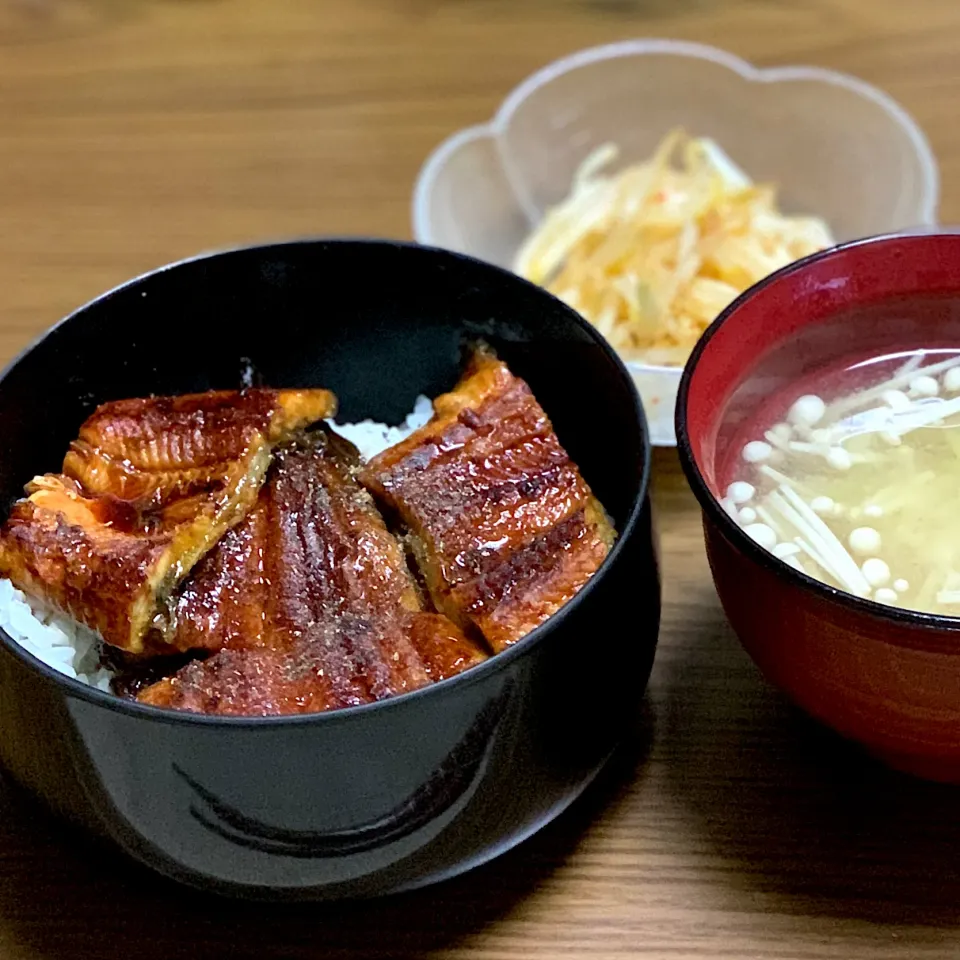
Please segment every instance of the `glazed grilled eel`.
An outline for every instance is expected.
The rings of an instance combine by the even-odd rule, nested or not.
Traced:
[[[16,503],[0,535],[0,573],[25,592],[42,598],[99,632],[107,643],[133,653],[164,650],[163,630],[168,628],[167,600],[201,557],[253,506],[271,461],[273,448],[313,423],[335,413],[336,398],[327,390],[253,390],[116,401],[101,405],[82,426],[63,463],[62,473],[37,477],[27,486],[27,497]]]
[[[435,607],[469,633],[480,636],[497,653],[546,620],[581,589],[599,567],[617,536],[604,510],[561,445],[548,418],[525,382],[517,377],[487,348],[477,349],[457,387],[434,400],[435,417],[425,426],[368,462],[359,478],[388,513],[400,520]]]
[[[116,687],[151,705],[222,715],[273,715],[327,710],[378,700],[452,676],[512,644],[553,614],[582,588],[602,563],[616,537],[608,517],[564,449],[526,383],[485,348],[476,350],[458,386],[435,400],[431,422],[363,466],[354,447],[317,423],[334,414],[336,400],[327,390],[247,390],[107,403],[93,412],[65,457],[62,473],[35,477],[0,532],[0,574],[100,632],[129,670]],[[376,505],[399,526],[430,601],[412,576],[401,542],[389,531]],[[199,657],[166,676],[177,656]]]
[[[268,715],[319,711],[359,704],[402,693],[459,672],[487,656],[444,616],[423,611],[419,592],[407,567],[402,549],[353,475],[360,462],[351,444],[323,429],[280,450],[255,507],[198,566],[177,597],[174,642],[179,648],[218,651],[140,692],[140,702],[206,713],[244,715]]]

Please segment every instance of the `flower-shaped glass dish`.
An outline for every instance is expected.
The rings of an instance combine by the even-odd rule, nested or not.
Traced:
[[[567,196],[575,170],[592,150],[605,142],[619,145],[622,165],[646,160],[669,129],[680,126],[693,135],[713,138],[754,180],[778,183],[783,211],[824,217],[839,241],[936,223],[938,172],[930,147],[915,121],[886,94],[855,78],[822,69],[803,67],[757,68],[731,54],[706,46],[670,40],[636,40],[581,51],[548,66],[526,80],[508,96],[491,122],[462,130],[443,143],[423,165],[413,195],[413,228],[418,242],[464,252],[508,268],[523,240],[549,207]],[[628,362],[645,405],[654,444],[675,445],[673,415],[681,369]]]

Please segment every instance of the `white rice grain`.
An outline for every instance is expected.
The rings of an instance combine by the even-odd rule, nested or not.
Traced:
[[[368,460],[401,441],[428,422],[434,413],[431,401],[421,394],[416,400],[414,408],[401,425],[394,427],[368,419],[357,423],[338,424],[334,419],[326,421],[328,426],[335,432],[355,445],[364,460]]]

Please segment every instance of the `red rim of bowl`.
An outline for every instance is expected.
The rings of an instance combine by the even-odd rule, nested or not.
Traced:
[[[780,269],[749,288],[719,314],[697,343],[684,369],[678,392],[675,417],[678,452],[682,468],[690,486],[704,513],[729,542],[753,561],[779,577],[802,587],[822,600],[838,604],[860,614],[888,621],[904,627],[960,632],[960,617],[905,609],[862,598],[793,569],[751,539],[722,507],[706,480],[694,454],[687,425],[689,392],[697,367],[721,327],[749,301],[766,289],[795,274],[805,271],[813,264],[832,259],[850,249],[939,236],[958,236],[956,230],[934,228],[856,239],[811,255]],[[908,641],[884,637],[886,641],[896,645],[909,646]],[[958,297],[960,297],[960,276],[958,276]]]

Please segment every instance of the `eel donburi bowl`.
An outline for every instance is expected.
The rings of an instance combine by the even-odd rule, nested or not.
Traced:
[[[553,421],[558,436],[612,517],[620,537],[599,571],[572,601],[513,647],[461,675],[395,698],[337,711],[292,717],[224,718],[158,709],[85,686],[44,665],[0,631],[0,760],[15,779],[61,814],[115,841],[129,854],[172,878],[221,893],[258,898],[328,898],[377,895],[431,883],[478,865],[518,843],[560,813],[595,776],[634,715],[651,668],[659,621],[659,586],[647,491],[651,452],[640,402],[626,369],[598,334],[560,301],[506,272],[462,256],[410,245],[375,241],[312,240],[242,249],[190,259],[138,278],[83,307],[44,335],[0,376],[0,424],[7,450],[0,463],[0,492],[9,506],[34,474],[55,469],[78,427],[96,405],[111,399],[239,387],[245,372],[274,387],[328,386],[340,397],[340,421],[402,422],[420,393],[433,397],[455,384],[465,343],[484,338],[529,385]]]

